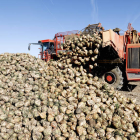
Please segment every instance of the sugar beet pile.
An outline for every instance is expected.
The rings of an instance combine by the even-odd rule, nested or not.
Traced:
[[[140,139],[140,106],[135,104],[135,99],[129,99],[123,96],[105,83],[98,82],[98,77],[93,77],[93,75],[86,72],[83,65],[81,65],[79,60],[74,59],[79,67],[72,67],[73,55],[72,59],[65,54],[63,54],[64,57],[57,61],[50,61],[47,63],[28,54],[10,54],[6,53],[0,55],[0,127],[0,140],[72,140],[136,140]],[[88,58],[91,59],[92,55]],[[97,45],[98,47],[99,41]]]
[[[98,59],[99,49],[101,47],[102,41],[102,37],[101,39],[102,34],[100,33],[98,34],[93,34],[92,36],[88,35],[82,35],[78,37],[74,37],[66,40],[67,41],[63,44],[63,48],[67,51],[63,52],[61,51],[58,56],[60,58],[59,62],[60,61],[64,63],[68,64],[70,63],[74,65],[72,66],[83,66],[86,71],[89,72],[89,70],[92,70],[97,67],[97,63],[96,60]],[[78,67],[77,68],[78,70]]]

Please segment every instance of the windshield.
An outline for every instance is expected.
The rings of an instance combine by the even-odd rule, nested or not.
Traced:
[[[43,51],[42,49],[43,52],[47,50],[49,47],[50,42],[49,44],[49,42],[45,42],[44,44],[43,42]]]

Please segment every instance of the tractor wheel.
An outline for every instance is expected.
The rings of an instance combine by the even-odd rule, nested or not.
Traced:
[[[116,67],[116,68],[111,70],[111,71],[105,73],[100,79],[101,80],[107,82],[108,84],[116,89],[120,90],[123,86],[123,78],[124,80],[123,75],[120,69],[118,68],[120,67]]]

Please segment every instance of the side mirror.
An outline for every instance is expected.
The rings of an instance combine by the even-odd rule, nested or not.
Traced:
[[[28,49],[30,52],[30,45],[32,44],[29,44]]]

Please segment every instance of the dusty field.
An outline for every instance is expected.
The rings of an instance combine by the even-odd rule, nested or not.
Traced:
[[[130,97],[136,98],[137,101],[136,104],[140,104],[140,82],[129,82],[128,86],[131,91],[127,91],[129,90],[127,89],[126,88],[120,91],[119,92],[130,98],[132,98]]]

